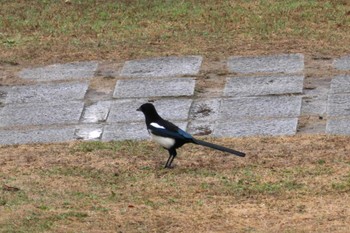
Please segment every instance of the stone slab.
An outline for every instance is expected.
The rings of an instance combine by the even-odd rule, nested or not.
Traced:
[[[227,79],[224,91],[224,96],[255,96],[277,94],[281,94],[302,93],[303,87],[304,75],[295,76],[291,75],[285,75],[283,76],[268,76],[246,77],[236,77]]]
[[[24,69],[18,73],[19,77],[29,80],[42,81],[48,81],[67,80],[82,79],[86,79],[94,77],[94,74],[98,66],[98,63],[93,61],[89,61],[87,62],[77,62],[62,64],[55,64],[42,67],[32,68],[28,68]]]
[[[144,122],[133,122],[131,123],[120,123],[108,125],[107,124],[104,128],[104,132],[102,138],[103,141],[122,140],[141,140],[150,139],[150,137],[147,130],[146,125]],[[187,124],[187,122],[174,122],[177,126],[184,130],[186,130]]]
[[[328,96],[331,83],[331,78],[327,77],[318,77],[316,78],[309,78],[305,79],[304,85],[303,100],[301,110],[301,114],[304,116],[326,116],[327,112],[327,108]]]
[[[122,100],[117,100],[112,102],[110,112],[107,121],[108,123],[115,122],[123,122],[144,121],[145,119],[143,113],[135,110],[143,104],[148,102],[147,99],[124,99]],[[182,99],[178,98],[176,99],[162,99],[152,102],[155,106],[160,116],[167,120],[188,120],[189,110],[192,103],[192,99]]]
[[[299,118],[298,123],[298,127],[297,132],[303,134],[324,134],[326,131],[326,119],[317,117],[317,116],[307,116]]]
[[[194,101],[190,110],[190,119],[192,119],[192,121],[198,121],[211,122],[216,120],[219,112],[221,99],[199,99]]]
[[[280,118],[278,119],[254,120],[248,120],[236,122],[219,122],[214,130],[213,135],[216,137],[235,137],[254,136],[258,135],[265,136],[271,136],[294,135],[296,133],[298,118]]]
[[[15,103],[19,103],[42,102],[58,102],[84,99],[84,97],[89,85],[87,82],[68,82],[70,83],[48,84],[43,84],[24,86],[16,86],[9,89],[6,100],[6,104]]]
[[[323,95],[321,96],[309,96],[303,97],[302,102],[301,114],[304,116],[325,116],[327,112],[327,101],[328,97],[327,95]]]
[[[143,97],[159,97],[182,96],[190,96],[194,94],[195,82],[194,78],[169,78],[171,79],[153,80],[148,79],[138,80],[121,80],[117,81],[113,97],[118,98]]]
[[[103,131],[103,126],[101,125],[81,125],[76,127],[75,135],[77,139],[88,140],[97,140],[101,138]]]
[[[331,94],[330,96],[329,94],[328,102],[327,113],[329,117],[348,116],[350,116],[350,94]]]
[[[329,134],[344,135],[350,135],[350,118],[342,118],[340,119],[329,119],[327,122],[326,128],[326,132]]]
[[[4,106],[7,94],[7,89],[0,87],[0,108]]]
[[[2,110],[0,114],[0,127],[22,126],[35,125],[46,125],[61,124],[78,123],[80,117],[83,109],[84,103],[75,101],[77,102],[71,102],[55,104],[46,103],[36,104],[16,104],[6,105]]]
[[[297,117],[300,115],[301,103],[301,96],[265,96],[263,97],[251,97],[233,98],[223,99],[221,104],[219,117],[220,121],[239,121],[243,119],[256,119],[278,117],[290,117],[288,118]]]
[[[170,56],[168,57],[160,57],[156,58],[146,59],[127,61],[124,65],[121,72],[121,76],[128,77],[168,77],[190,75],[194,75],[198,74],[203,58],[200,56],[190,56],[178,57]]]
[[[230,72],[241,73],[258,73],[262,72],[275,73],[298,73],[303,71],[304,67],[304,56],[301,54],[280,54],[282,55],[264,56],[250,57],[234,56],[229,58],[227,64],[228,69]]]
[[[215,126],[214,128],[215,123],[214,122],[196,121],[191,121],[188,125],[188,132],[193,135],[198,136],[210,135],[213,133]]]
[[[326,116],[327,112],[327,106],[329,90],[330,88],[331,78],[327,77],[318,77],[316,78],[307,78],[304,83],[304,89],[302,103],[302,107],[301,114],[304,116]]]
[[[83,114],[82,118],[82,122],[87,123],[92,123],[105,122],[107,119],[109,112],[111,104],[111,101],[100,101],[98,102],[86,107]]]
[[[57,129],[46,129],[24,130],[0,130],[0,144],[5,145],[19,144],[42,143],[61,142],[70,141],[74,139],[74,128],[61,128]]]
[[[346,56],[344,56],[334,60],[333,64],[334,68],[338,69],[339,70],[350,70],[350,55]]]
[[[332,79],[331,84],[331,90],[330,92],[335,94],[342,93],[350,93],[350,75],[340,75],[342,76],[337,76]]]

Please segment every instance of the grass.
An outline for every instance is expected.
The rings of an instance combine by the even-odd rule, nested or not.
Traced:
[[[245,158],[235,157],[194,145],[186,145],[174,162],[178,165],[174,169],[166,170],[162,168],[167,158],[166,151],[149,142],[79,142],[68,144],[7,146],[0,147],[0,180],[3,187],[0,191],[0,232],[157,232],[317,232],[347,232],[349,228],[350,178],[350,158],[343,152],[349,150],[348,137],[326,136],[297,136],[293,137],[225,139],[216,139],[215,142],[245,151],[249,155]],[[14,187],[20,190],[10,189],[4,187]]]
[[[167,157],[167,152],[148,142],[79,142],[67,144],[0,146],[0,232],[349,232],[350,224],[350,158],[345,152],[350,150],[348,137],[324,136],[305,136],[266,138],[216,139],[217,143],[245,151],[249,155],[245,158],[232,157],[206,148],[187,145],[175,160],[176,168],[169,170],[162,169]],[[47,63],[83,60],[111,60],[115,61],[154,56],[198,54],[211,61],[234,55],[243,55],[299,52],[309,55],[320,55],[335,56],[350,52],[350,3],[346,0],[295,0],[275,1],[271,0],[203,1],[149,1],[43,0],[2,0],[0,11],[0,68],[12,66],[41,65]]]
[[[2,52],[0,56],[1,63],[36,63],[90,59],[128,59],[141,57],[178,54],[201,54],[213,60],[235,54],[246,54],[288,52],[300,52],[308,54],[321,54],[335,55],[349,52],[350,4],[347,0],[336,1],[296,0],[276,1],[272,0],[206,1],[146,1],[142,0],[124,1],[100,1],[92,0],[82,1],[78,0],[60,1],[43,0],[37,1],[10,1],[4,0],[0,12],[0,29],[0,48]]]

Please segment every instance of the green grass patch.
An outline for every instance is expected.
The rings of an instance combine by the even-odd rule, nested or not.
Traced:
[[[142,0],[126,1],[115,1],[109,0],[101,2],[96,0],[82,1],[77,0],[65,1],[12,1],[4,0],[0,9],[0,27],[2,31],[0,35],[0,49],[7,51],[13,50],[9,56],[0,56],[1,60],[20,59],[20,55],[24,55],[24,59],[40,59],[36,56],[49,56],[50,52],[66,53],[67,55],[79,52],[83,54],[88,52],[94,58],[108,54],[123,57],[137,57],[152,56],[162,54],[204,54],[213,55],[232,53],[238,48],[243,52],[256,49],[263,49],[268,52],[278,48],[282,50],[297,49],[307,52],[333,52],[346,51],[349,46],[349,36],[350,20],[348,16],[350,9],[350,4],[346,1],[287,0],[283,1],[265,0],[211,1],[146,1]],[[114,54],[113,50],[117,50],[118,54]]]

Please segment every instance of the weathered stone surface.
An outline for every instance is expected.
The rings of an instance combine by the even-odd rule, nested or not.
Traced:
[[[191,121],[188,125],[188,132],[193,135],[203,136],[206,135],[211,135],[214,130],[214,126],[215,124],[214,122],[196,121]]]
[[[302,107],[301,114],[304,116],[325,116],[327,112],[328,93],[329,93],[331,79],[328,77],[319,77],[315,78],[309,78],[305,80],[304,90],[302,103]]]
[[[0,127],[18,126],[31,125],[46,125],[59,124],[78,123],[84,104],[83,102],[66,102],[68,103],[50,104],[46,103],[36,104],[13,104],[5,106],[0,114]]]
[[[305,116],[316,116],[314,115],[321,116],[325,116],[327,111],[327,101],[328,97],[327,95],[323,95],[321,96],[309,96],[303,97],[302,101],[302,105],[301,114]]]
[[[327,107],[329,117],[340,116],[350,116],[350,94],[330,94],[328,100],[328,109]]]
[[[273,136],[286,135],[295,135],[296,131],[298,119],[296,118],[276,118],[278,119],[254,120],[245,120],[237,122],[219,122],[214,130],[213,135],[217,137],[238,137],[260,135],[269,135]]]
[[[189,117],[191,120],[188,126],[188,132],[194,135],[210,135],[213,131],[215,123],[218,117],[220,106],[221,99],[220,99],[214,98],[216,99],[203,99],[195,100],[192,105],[190,112],[190,117]]]
[[[79,125],[81,126],[77,126],[76,129],[75,134],[77,139],[88,140],[97,140],[101,138],[103,130],[103,126],[101,125]]]
[[[306,116],[304,117],[300,117],[298,121],[298,127],[297,132],[303,134],[324,134],[326,131],[326,119],[318,117],[319,116]]]
[[[226,84],[224,91],[224,96],[257,96],[261,95],[282,94],[298,93],[302,93],[303,87],[304,75],[294,76],[288,75],[290,76],[269,76],[247,77],[242,77],[228,78]]]
[[[326,132],[330,134],[346,135],[350,135],[350,118],[342,118],[338,119],[330,119],[327,121]]]
[[[227,67],[230,72],[243,73],[257,73],[262,72],[275,73],[279,72],[288,73],[295,73],[302,72],[304,68],[304,56],[301,54],[281,54],[281,55],[250,57],[233,56],[228,59]]]
[[[340,75],[342,76],[337,76],[332,79],[331,84],[331,90],[330,92],[335,94],[340,93],[350,93],[350,75]]]
[[[169,56],[171,57],[163,57],[147,59],[128,61],[125,63],[123,68],[121,72],[121,76],[128,77],[169,77],[173,76],[194,75],[198,74],[202,61],[202,56],[197,56],[175,57]]]
[[[301,103],[301,96],[265,96],[263,97],[251,97],[233,98],[223,99],[221,105],[220,110],[220,114],[219,119],[222,121],[238,121],[244,119],[255,119],[277,117],[297,117],[300,115]]]
[[[102,138],[103,141],[122,140],[139,140],[150,139],[146,126],[144,122],[133,122],[131,123],[120,123],[108,125],[107,124],[104,128],[104,132]],[[184,130],[186,130],[187,124],[187,122],[174,122],[177,126]]]
[[[98,102],[86,107],[83,114],[82,121],[82,122],[87,123],[92,123],[105,122],[107,119],[108,114],[110,109],[111,103],[111,101],[100,101]]]
[[[70,128],[48,129],[23,130],[0,130],[0,144],[4,145],[17,144],[43,143],[56,142],[62,142],[69,141],[74,139],[74,128],[68,127]]]
[[[211,122],[216,120],[219,112],[221,99],[202,99],[198,100],[195,100],[192,105],[190,112],[190,119],[194,120],[195,121],[202,121],[207,122],[211,121]]]
[[[5,100],[7,95],[7,89],[0,87],[0,113],[1,111],[1,107],[5,104]]]
[[[69,82],[71,83],[48,84],[44,84],[25,86],[16,86],[9,89],[6,100],[6,104],[13,103],[18,103],[41,102],[60,102],[65,101],[78,100],[83,99],[88,88],[88,82]]]
[[[143,104],[147,102],[147,99],[124,99],[122,100],[117,100],[112,102],[110,112],[107,121],[108,123],[115,122],[123,122],[144,121],[145,119],[143,113],[135,110]],[[191,99],[161,99],[153,102],[160,116],[161,116],[165,119],[170,120],[188,120],[189,111],[192,101]]]
[[[82,79],[92,78],[93,77],[99,63],[90,61],[91,62],[78,62],[63,64],[57,64],[49,65],[44,67],[30,68],[26,68],[19,72],[19,77],[30,80],[43,81],[65,80]]]
[[[148,97],[181,96],[190,96],[194,94],[195,80],[191,78],[169,78],[171,79],[156,80],[152,79],[152,80],[148,79],[144,80],[120,80],[116,83],[116,87],[114,92],[113,97],[118,98],[141,97]]]
[[[336,69],[341,70],[350,70],[350,55],[348,56],[344,56],[334,60],[333,65]]]

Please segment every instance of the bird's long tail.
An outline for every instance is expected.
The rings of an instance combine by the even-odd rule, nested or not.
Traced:
[[[204,141],[196,139],[193,139],[193,141],[196,145],[197,144],[221,151],[230,153],[238,156],[243,157],[245,156],[245,153],[228,148],[218,145]]]

